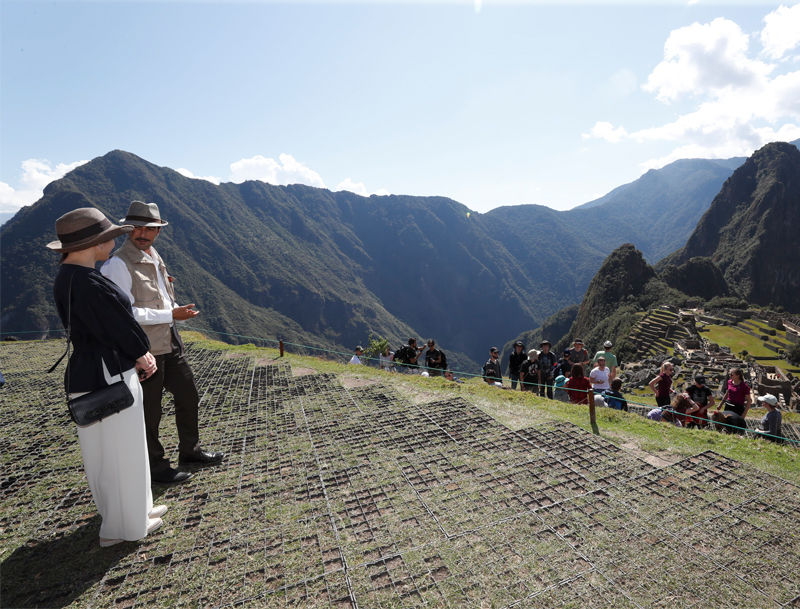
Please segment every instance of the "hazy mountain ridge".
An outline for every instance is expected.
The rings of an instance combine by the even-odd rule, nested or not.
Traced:
[[[692,258],[700,256],[710,257],[721,270],[730,289],[749,302],[764,305],[773,303],[794,311],[800,310],[800,242],[797,233],[800,222],[800,151],[795,145],[784,143],[771,143],[758,150],[730,177],[683,247],[662,261],[657,267],[664,270],[669,264],[680,265]]]
[[[411,336],[437,339],[452,363],[468,369],[485,360],[488,347],[524,333],[533,342],[542,338],[533,327],[548,332],[548,316],[566,320],[562,303],[583,301],[573,329],[588,341],[627,322],[627,314],[596,306],[614,294],[594,296],[600,288],[588,285],[603,270],[604,260],[619,245],[663,230],[670,215],[674,225],[683,225],[699,205],[693,195],[704,193],[719,176],[723,164],[686,163],[647,174],[601,206],[561,212],[537,205],[501,207],[484,214],[470,213],[466,206],[445,197],[377,196],[368,197],[299,185],[281,187],[259,182],[214,184],[189,178],[122,151],[114,151],[81,166],[47,187],[41,201],[23,209],[0,230],[3,331],[41,330],[60,327],[49,293],[58,258],[43,246],[54,237],[54,219],[76,207],[95,205],[115,221],[124,216],[130,199],[156,201],[170,224],[156,243],[177,279],[176,286],[181,302],[195,301],[203,311],[202,324],[213,330],[246,336],[281,337],[297,343],[349,352],[371,333],[389,337],[394,345]],[[649,277],[642,287],[632,281],[617,287],[628,308],[659,301],[658,290],[673,292],[660,278]],[[662,215],[630,211],[638,188],[663,186],[670,177],[677,207],[671,212],[665,195],[652,195]],[[632,268],[629,246],[615,272]],[[612,320],[595,333],[591,320],[600,315]],[[681,232],[673,227],[667,231],[673,237]],[[545,336],[555,343],[561,337]]]
[[[565,300],[580,293],[580,277],[573,280],[566,295],[547,285],[555,271],[525,268],[492,233],[492,221],[456,202],[442,197],[369,197],[297,185],[281,187],[258,182],[215,185],[205,181],[189,179],[168,168],[157,167],[129,153],[115,151],[82,166],[47,187],[41,201],[24,209],[2,229],[3,331],[42,330],[59,327],[49,291],[59,258],[43,246],[54,237],[54,219],[74,208],[93,204],[115,221],[124,216],[130,199],[156,201],[169,224],[155,244],[168,262],[181,302],[195,301],[204,314],[196,321],[216,331],[247,336],[282,337],[293,342],[350,351],[371,333],[389,336],[394,344],[411,336],[434,337],[447,350],[450,362],[474,367],[489,341],[536,326]],[[580,248],[567,259],[585,260],[590,254]]]

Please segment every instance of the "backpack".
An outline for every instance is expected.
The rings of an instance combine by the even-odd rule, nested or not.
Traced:
[[[394,360],[396,364],[406,365],[410,365],[410,357],[409,352],[410,348],[409,345],[405,344],[395,351],[395,356]]]
[[[443,370],[447,370],[447,360],[445,352],[440,349],[439,351],[441,355],[441,360],[438,366],[439,369]]]

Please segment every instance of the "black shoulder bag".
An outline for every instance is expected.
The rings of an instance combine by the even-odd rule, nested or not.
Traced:
[[[66,389],[69,413],[73,421],[80,427],[86,427],[109,416],[117,413],[133,405],[134,398],[124,379],[102,388],[73,399],[69,400],[69,358],[71,343],[71,293],[74,272],[70,279],[68,298],[67,350],[47,372],[51,373],[66,356],[67,360],[67,385]],[[114,350],[115,357],[121,378],[122,372],[118,352]]]

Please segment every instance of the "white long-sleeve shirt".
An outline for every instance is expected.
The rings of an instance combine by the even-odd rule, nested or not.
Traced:
[[[172,309],[178,306],[170,297],[166,287],[165,279],[152,257],[143,251],[142,254],[156,266],[156,272],[158,279],[158,287],[164,309],[155,309],[132,306],[134,318],[141,325],[173,324]],[[101,274],[109,279],[122,289],[133,304],[134,300],[132,293],[132,278],[126,265],[120,258],[112,257],[103,264],[100,270]],[[151,247],[151,251],[155,252],[155,248]]]

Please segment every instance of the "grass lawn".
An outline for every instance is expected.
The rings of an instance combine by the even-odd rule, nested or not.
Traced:
[[[462,383],[382,372],[375,368],[290,354],[280,358],[274,349],[226,345],[186,332],[187,355],[201,395],[201,437],[205,447],[228,454],[221,466],[197,470],[189,482],[174,487],[153,486],[154,500],[169,506],[162,528],[144,539],[101,549],[97,545],[100,523],[83,471],[75,429],[65,414],[60,373],[41,374],[63,349],[63,341],[34,341],[0,345],[7,382],[0,401],[0,419],[4,428],[0,454],[0,598],[3,607],[266,607],[385,608],[518,607],[549,608],[740,607],[759,609],[790,606],[800,600],[800,578],[791,567],[800,562],[800,450],[763,441],[678,428],[619,411],[598,409],[596,427],[589,425],[587,408],[489,387],[475,378]],[[170,458],[177,460],[172,398],[166,394],[160,436]]]
[[[733,353],[737,354],[743,350],[747,350],[749,355],[753,356],[761,365],[776,365],[785,371],[790,371],[794,374],[800,374],[800,368],[790,367],[787,362],[776,353],[763,346],[763,342],[757,338],[743,332],[734,327],[713,325],[707,325],[703,335],[712,342],[729,347]]]

